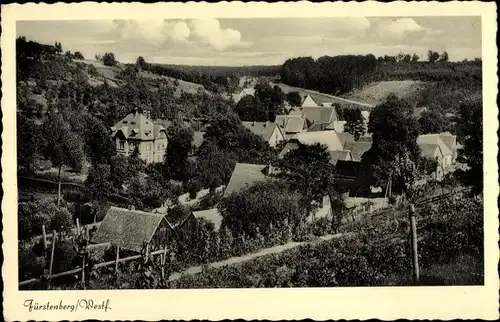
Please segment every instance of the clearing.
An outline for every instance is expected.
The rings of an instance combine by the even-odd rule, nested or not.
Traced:
[[[421,81],[406,80],[404,81],[383,81],[372,83],[345,95],[347,99],[359,100],[374,105],[380,104],[392,93],[401,98],[407,98],[416,92],[423,89],[426,83]]]

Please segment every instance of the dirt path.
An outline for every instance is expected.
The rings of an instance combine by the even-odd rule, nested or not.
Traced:
[[[254,253],[252,253],[237,257],[233,257],[222,261],[210,263],[205,266],[212,268],[216,268],[231,265],[238,264],[260,257],[272,254],[277,254],[287,250],[289,250],[305,244],[311,244],[329,240],[340,237],[350,234],[348,233],[343,233],[339,234],[320,236],[317,240],[304,242],[293,242],[264,249]],[[194,266],[190,267],[183,271],[174,273],[169,277],[169,281],[173,281],[179,279],[182,275],[186,274],[193,275],[202,272],[204,266]]]

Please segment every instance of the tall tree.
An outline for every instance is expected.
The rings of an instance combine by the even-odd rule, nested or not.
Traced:
[[[421,134],[438,133],[449,131],[450,127],[450,123],[448,118],[447,118],[441,113],[434,111],[424,111],[418,120],[420,132]]]
[[[87,154],[93,164],[110,164],[112,157],[116,154],[116,150],[115,145],[112,139],[110,131],[100,120],[91,116],[86,118],[86,124],[87,124],[85,137]]]
[[[368,132],[372,133],[373,143],[371,148],[362,157],[362,161],[366,170],[371,177],[372,184],[382,186],[387,185],[389,178],[392,178],[392,186],[395,191],[404,191],[407,185],[412,183],[406,180],[403,171],[399,174],[395,166],[406,166],[412,161],[415,165],[420,157],[420,149],[416,142],[418,135],[418,126],[417,122],[413,116],[413,108],[406,102],[398,98],[394,95],[390,95],[385,102],[375,107],[370,116],[368,127]]]
[[[345,132],[347,132],[353,135],[356,141],[365,133],[365,128],[364,119],[359,108],[348,108],[343,110],[343,116],[346,123],[344,127]]]
[[[459,161],[466,164],[470,168],[466,170],[459,176],[465,184],[474,187],[474,192],[479,193],[483,191],[483,132],[482,103],[481,98],[469,98],[460,105],[458,136],[463,145],[463,149],[458,156]]]
[[[279,178],[286,180],[289,184],[292,190],[299,192],[302,196],[301,203],[304,208],[310,213],[314,208],[313,202],[320,202],[324,196],[332,193],[334,184],[334,176],[335,168],[330,161],[330,157],[326,147],[319,144],[311,145],[306,145],[299,143],[298,149],[288,152],[282,159],[277,162],[277,167],[281,170],[274,175]]]
[[[114,53],[110,53],[106,52],[102,57],[103,64],[107,66],[115,66],[117,63]]]
[[[17,114],[17,156],[18,164],[27,168],[27,169],[31,169],[37,158],[38,153],[42,150],[41,143],[43,143],[40,130],[35,120],[28,118],[21,114]]]
[[[431,50],[429,50],[427,55],[428,59],[429,62],[433,63],[439,60],[440,56],[440,54]]]
[[[445,51],[440,55],[439,60],[441,62],[447,62],[449,59],[448,53]]]
[[[302,102],[302,98],[299,93],[300,92],[294,91],[286,94],[286,99],[288,102],[292,107],[296,107],[300,106]]]
[[[91,198],[91,200],[95,200],[99,201],[106,200],[108,196],[113,190],[113,183],[111,179],[111,166],[108,164],[93,164],[89,171],[89,173],[85,182],[85,192],[87,196]]]
[[[145,67],[146,66],[146,62],[144,58],[141,56],[139,56],[136,61],[136,65],[135,66],[138,71],[142,71]]]
[[[175,124],[167,129],[169,140],[165,157],[165,162],[169,169],[172,178],[182,181],[187,181],[186,172],[187,160],[192,148],[193,132],[190,128],[173,123]]]
[[[60,204],[61,194],[61,173],[63,166],[67,166],[77,171],[81,171],[83,156],[83,146],[81,138],[75,133],[71,131],[70,127],[59,114],[53,114],[43,123],[43,131],[45,140],[44,153],[45,157],[51,161],[53,166],[58,169],[58,205]]]
[[[264,122],[268,120],[269,116],[267,108],[264,106],[258,98],[252,95],[246,95],[237,103],[234,109],[235,113],[238,114],[239,118],[243,121],[260,121]]]

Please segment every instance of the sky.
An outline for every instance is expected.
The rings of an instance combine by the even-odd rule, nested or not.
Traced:
[[[143,56],[147,62],[173,64],[234,66],[253,65],[271,65],[282,64],[288,58],[303,56],[320,57],[324,55],[363,54],[372,54],[376,56],[395,55],[400,52],[420,55],[421,60],[426,60],[426,54],[429,49],[440,52],[447,51],[452,62],[481,57],[481,16],[420,17],[348,17],[314,18],[183,19],[153,20],[69,20],[47,21],[18,21],[16,34],[48,45],[57,41],[61,42],[64,50],[79,51],[88,59],[93,59],[96,54],[113,52],[118,61],[126,63],[135,61],[138,56]]]

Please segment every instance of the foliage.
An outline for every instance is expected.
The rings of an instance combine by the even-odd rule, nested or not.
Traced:
[[[98,119],[94,117],[90,116],[85,119],[87,125],[85,137],[86,149],[86,155],[89,156],[90,160],[92,164],[110,164],[112,158],[116,153],[115,146],[111,136],[110,130]]]
[[[102,57],[102,61],[104,65],[109,66],[115,66],[117,63],[114,53],[110,53],[106,52]]]
[[[468,165],[469,169],[464,172],[460,175],[462,182],[473,187],[476,193],[483,191],[483,130],[482,107],[481,100],[478,98],[472,98],[465,101],[460,105],[460,115],[459,113],[460,125],[458,131],[458,137],[463,143],[463,149],[459,154],[459,161]]]
[[[430,50],[429,50],[427,55],[428,59],[429,62],[433,63],[439,60],[440,56],[441,55],[437,52]]]
[[[344,94],[366,83],[370,74],[375,71],[377,62],[374,56],[370,54],[365,56],[358,55],[332,56],[325,56],[321,57],[316,60],[311,57],[303,57],[288,59],[283,65],[281,71],[281,81],[288,85],[316,90],[330,94]]]
[[[451,125],[448,119],[440,112],[430,110],[432,111],[424,111],[418,120],[419,126],[419,131],[421,134],[438,133],[445,132],[450,130]]]
[[[17,156],[18,164],[27,168],[31,169],[39,157],[40,152],[42,152],[42,148],[39,143],[43,142],[42,140],[42,134],[40,130],[39,125],[32,119],[28,118],[21,114],[17,118]]]
[[[257,97],[267,111],[268,116],[280,114],[283,112],[283,106],[285,95],[279,86],[276,85],[272,87],[266,82],[259,82],[255,87],[255,97]]]
[[[210,269],[195,275],[186,275],[171,284],[171,288],[193,288],[294,287],[370,286],[393,285],[411,285],[411,261],[409,243],[407,243],[407,218],[398,212],[390,215],[368,220],[356,228],[355,235],[346,236],[326,242],[306,245],[275,255],[268,255],[242,264]],[[434,210],[426,209],[419,210],[419,246],[422,284],[431,283],[438,285],[451,285],[450,281],[434,277],[429,268],[437,263],[447,264],[452,263],[457,256],[469,255],[481,263],[483,256],[482,205],[476,201],[459,196],[434,208]],[[469,270],[464,273],[466,278],[452,281],[456,285],[479,285],[483,283],[482,265],[477,265],[473,271]]]
[[[167,150],[165,156],[165,165],[168,166],[171,178],[182,181],[189,179],[185,177],[186,172],[187,160],[192,148],[193,132],[191,129],[175,123],[167,129],[167,136],[169,141],[167,146]]]
[[[89,173],[85,182],[85,191],[87,196],[92,200],[96,200],[100,201],[107,200],[108,195],[113,192],[113,180],[111,176],[111,166],[106,164],[93,164],[89,171]]]
[[[243,121],[255,121],[264,122],[269,120],[269,114],[267,109],[264,105],[259,99],[258,97],[251,95],[245,95],[235,106],[234,111],[239,117]]]
[[[292,190],[300,193],[302,206],[306,209],[308,213],[314,210],[313,202],[320,202],[324,196],[334,193],[334,183],[333,176],[336,168],[330,162],[330,157],[326,147],[319,144],[311,145],[306,145],[299,143],[298,148],[287,153],[282,159],[277,162],[277,167],[281,170],[274,176],[284,179],[290,186]]]
[[[42,125],[43,133],[46,143],[44,146],[44,156],[51,161],[54,166],[60,169],[63,165],[68,166],[78,171],[81,169],[83,156],[83,145],[80,136],[71,130],[68,123],[67,124],[60,114],[52,114]]]
[[[295,91],[291,91],[286,94],[286,101],[293,107],[297,107],[301,105],[302,103],[302,98],[299,93],[300,92]]]
[[[412,106],[392,95],[388,97],[387,101],[375,107],[370,116],[368,127],[368,132],[372,133],[373,143],[369,151],[363,154],[362,161],[366,169],[368,169],[372,184],[376,186],[386,185],[391,175],[392,181],[393,191],[403,191],[406,185],[411,184],[415,178],[405,177],[411,173],[420,156],[420,149],[416,142],[418,135],[418,127],[417,122],[413,116]],[[400,173],[395,173],[395,170],[400,170]]]
[[[55,230],[60,231],[62,225],[65,230],[73,225],[71,215],[65,207],[59,207],[49,200],[45,199],[38,200],[19,203],[18,210],[18,239],[25,239],[34,235],[41,234],[42,232],[42,225],[45,225],[48,234],[51,230]]]
[[[364,119],[359,108],[347,108],[343,110],[343,119],[347,122],[344,126],[344,131],[353,135],[356,142],[361,136],[365,134],[365,128]]]
[[[223,225],[229,228],[234,235],[239,235],[244,234],[255,238],[257,230],[265,236],[269,236],[272,232],[269,228],[281,229],[284,221],[286,220],[295,227],[304,220],[306,215],[301,206],[299,201],[301,197],[298,192],[289,191],[288,187],[282,183],[273,181],[256,184],[245,190],[227,197],[220,202],[218,208],[223,218]]]

